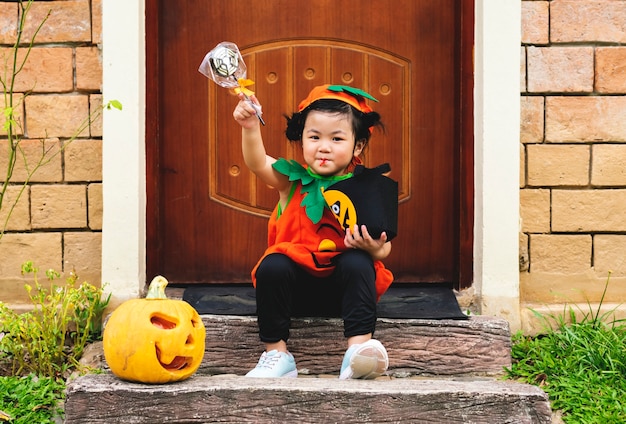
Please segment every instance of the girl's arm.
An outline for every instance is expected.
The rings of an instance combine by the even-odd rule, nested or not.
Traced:
[[[244,98],[243,94],[239,94],[240,100],[233,113],[234,119],[239,123],[242,128],[242,150],[244,161],[249,169],[260,179],[266,184],[276,188],[279,192],[288,191],[289,187],[288,177],[275,171],[271,165],[277,160],[266,153],[260,129],[260,123],[256,115],[256,111]],[[256,104],[261,106],[255,96],[250,96],[250,99]]]

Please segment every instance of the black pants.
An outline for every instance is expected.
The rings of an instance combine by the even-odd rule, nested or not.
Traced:
[[[259,332],[261,341],[267,344],[289,339],[291,317],[341,317],[344,322],[344,337],[350,337],[374,332],[376,321],[376,303],[375,272],[371,256],[365,251],[355,249],[347,251],[337,256],[335,270],[331,276],[324,278],[317,278],[306,272],[284,254],[270,254],[260,264],[256,273],[256,297]]]

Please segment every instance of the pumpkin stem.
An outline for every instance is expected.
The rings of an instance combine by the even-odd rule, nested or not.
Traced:
[[[149,286],[148,292],[145,299],[168,299],[165,293],[165,289],[168,283],[167,279],[160,275],[153,278]]]

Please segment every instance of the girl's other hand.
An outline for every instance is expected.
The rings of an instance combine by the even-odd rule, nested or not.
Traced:
[[[387,243],[387,236],[385,232],[382,233],[379,239],[372,238],[365,225],[360,225],[360,232],[358,225],[355,225],[351,228],[347,228],[344,240],[346,247],[359,249],[367,251],[374,259],[384,259],[390,252],[390,243]]]

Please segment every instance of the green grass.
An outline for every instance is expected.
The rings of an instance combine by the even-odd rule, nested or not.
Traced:
[[[549,395],[552,409],[562,412],[563,421],[567,423],[626,423],[626,327],[622,321],[608,320],[613,311],[600,315],[601,301],[597,311],[591,310],[578,319],[573,309],[559,316],[544,317],[535,312],[546,324],[546,333],[535,337],[525,336],[520,333],[513,336],[512,357],[512,366],[507,370],[508,378],[539,386]]]
[[[9,415],[11,424],[38,424],[55,423],[55,417],[62,417],[62,402],[64,398],[65,381],[47,377],[38,377],[32,374],[24,377],[11,376],[7,377],[0,377],[0,421],[3,421],[3,414]]]

